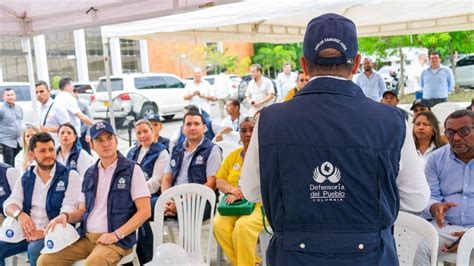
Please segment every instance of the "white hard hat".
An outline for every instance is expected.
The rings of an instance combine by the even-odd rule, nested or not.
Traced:
[[[70,224],[66,224],[66,227],[60,224],[56,224],[53,231],[49,231],[47,235],[45,236],[44,241],[44,247],[41,251],[41,253],[54,253],[59,251],[71,245],[79,239],[80,237],[75,228]]]
[[[23,241],[25,238],[21,225],[19,221],[12,217],[7,217],[3,222],[1,227],[0,230],[0,240],[5,242],[12,243],[17,243]]]

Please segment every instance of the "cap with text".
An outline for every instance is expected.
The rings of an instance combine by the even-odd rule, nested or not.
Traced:
[[[92,139],[96,139],[100,134],[104,132],[108,132],[112,134],[113,135],[115,135],[114,131],[110,123],[106,121],[100,121],[96,123],[90,128],[90,135]]]

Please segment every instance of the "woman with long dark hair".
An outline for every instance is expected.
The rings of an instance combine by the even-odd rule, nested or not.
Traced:
[[[77,133],[73,125],[69,123],[66,123],[59,126],[58,130],[58,134],[60,145],[57,151],[57,161],[70,169],[75,170],[79,173],[80,177],[83,178],[85,173],[88,168],[94,164],[95,160],[91,155],[77,145],[78,140],[79,141]]]
[[[413,121],[413,135],[418,154],[421,157],[425,160],[427,155],[431,152],[440,147],[445,145],[447,143],[442,139],[438,121],[436,117],[433,113],[429,111],[424,111],[426,112],[421,112],[416,115]]]

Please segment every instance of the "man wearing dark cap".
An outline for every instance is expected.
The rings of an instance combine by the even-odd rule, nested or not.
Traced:
[[[154,141],[163,145],[168,149],[169,149],[169,145],[170,139],[160,136],[160,132],[163,126],[163,125],[161,122],[160,116],[157,114],[151,114],[146,117],[146,119],[152,124],[154,137]]]
[[[412,211],[420,211],[427,205],[430,192],[415,147],[411,133],[403,116],[398,110],[367,98],[359,87],[351,81],[359,62],[356,28],[353,22],[344,17],[334,14],[326,14],[309,21],[304,40],[304,56],[301,60],[301,65],[310,78],[309,83],[290,101],[270,106],[262,110],[245,157],[241,178],[241,186],[246,199],[256,202],[263,201],[266,215],[274,233],[267,250],[268,265],[399,265],[392,229],[400,208]]]
[[[409,114],[409,113],[403,109],[398,107],[397,106],[399,102],[398,95],[396,91],[392,90],[388,90],[384,92],[382,96],[382,103],[392,106],[398,109],[404,116],[406,121],[407,120],[408,122]]]
[[[80,223],[78,230],[81,238],[72,245],[56,253],[44,254],[38,259],[38,265],[71,265],[76,261],[85,259],[85,265],[116,265],[125,256],[131,253],[133,247],[137,242],[135,231],[151,216],[150,195],[143,172],[140,167],[117,151],[117,138],[109,122],[99,121],[90,127],[91,147],[99,156],[97,163],[86,171],[82,185],[82,192],[79,198],[79,208],[75,211],[64,213],[51,221],[46,230],[53,228],[56,224],[75,223]]]
[[[419,112],[431,111],[431,104],[429,100],[423,99],[416,99],[413,103],[410,109],[413,113],[414,118]]]

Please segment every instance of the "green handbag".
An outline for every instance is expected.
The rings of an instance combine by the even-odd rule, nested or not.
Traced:
[[[227,196],[230,194],[225,194],[224,196],[219,203],[217,209],[220,215],[225,216],[235,216],[248,215],[252,213],[255,207],[255,203],[250,202],[245,199],[239,200],[236,201],[230,204],[226,203]]]

